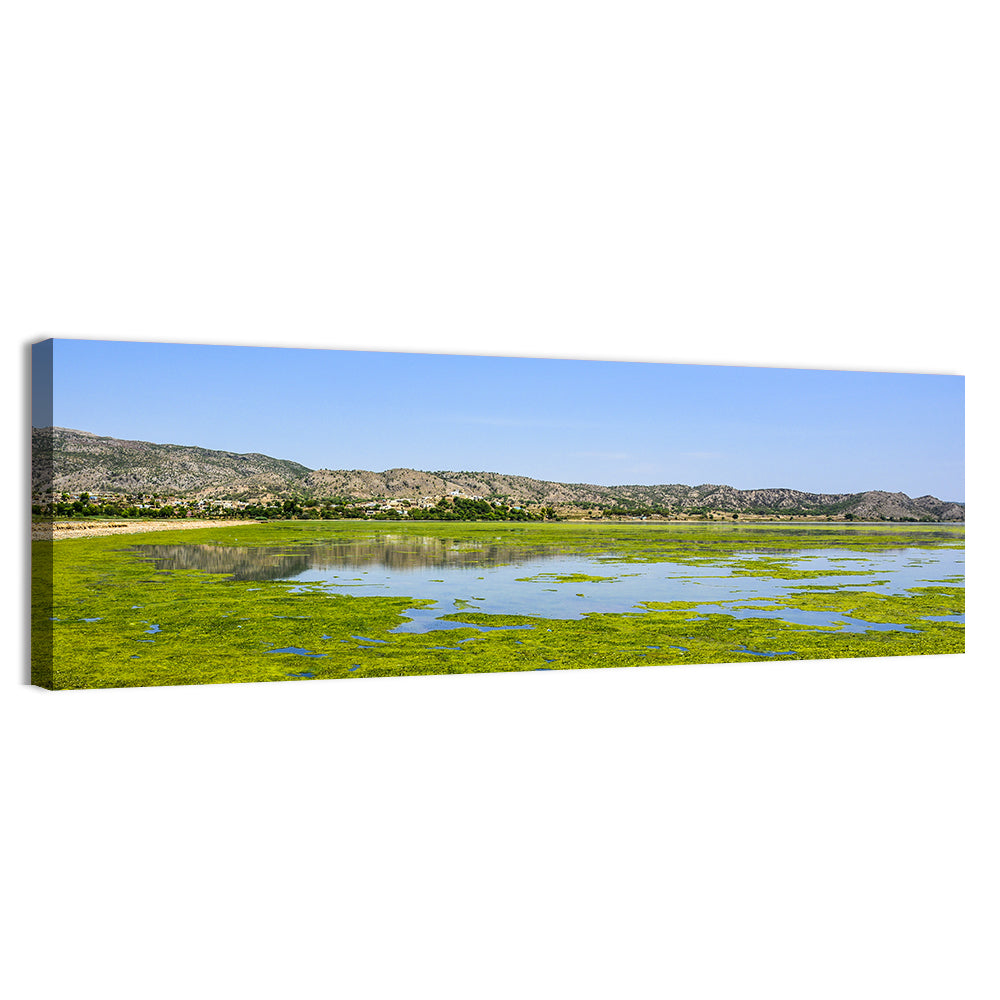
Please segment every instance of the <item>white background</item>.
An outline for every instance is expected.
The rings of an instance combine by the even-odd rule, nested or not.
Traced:
[[[2,715],[9,996],[24,998],[380,997],[981,998],[996,996],[996,759],[995,531],[988,520],[996,424],[996,28],[989,3],[617,3],[38,3],[9,9],[0,47],[2,114],[4,404],[9,437],[8,564],[16,569]],[[969,630],[966,656],[194,688],[49,693],[24,686],[26,546],[12,515],[27,523],[26,344],[42,335],[960,373],[968,376]],[[283,407],[324,408],[283,385],[263,403],[280,420]]]

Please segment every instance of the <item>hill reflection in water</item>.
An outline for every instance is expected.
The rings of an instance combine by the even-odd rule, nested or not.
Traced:
[[[476,569],[523,563],[558,556],[558,550],[551,546],[507,546],[496,544],[487,545],[436,538],[390,536],[372,540],[277,547],[239,547],[196,544],[186,545],[139,545],[128,548],[140,558],[152,562],[157,571],[193,570],[227,575],[241,581],[286,579],[311,570],[383,568],[395,572],[426,569]]]

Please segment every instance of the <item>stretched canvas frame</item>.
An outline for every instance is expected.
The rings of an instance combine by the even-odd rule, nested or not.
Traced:
[[[912,496],[889,478],[889,441],[934,402],[940,434],[899,476],[951,462],[951,482],[961,482],[961,377],[609,362],[56,340],[32,346],[33,428],[32,683],[52,689],[542,670],[964,652],[964,504],[952,497]],[[812,491],[804,480],[820,474],[800,439],[822,420],[831,463],[837,463],[836,433],[857,434],[857,407],[883,411],[882,439],[855,442],[861,464],[884,455],[885,469],[869,489]],[[737,455],[715,454],[698,441],[725,433],[711,412],[731,408],[729,431],[750,450],[755,422],[770,420],[756,458],[785,455],[784,481],[679,485],[672,475],[656,482],[657,464],[748,471]],[[336,456],[357,456],[358,443],[394,456],[494,454],[529,467],[429,471],[416,460],[381,471]],[[332,396],[274,409],[242,388],[294,370],[303,382],[326,373]],[[219,448],[256,432],[288,447]],[[108,429],[156,425],[164,429],[158,440],[108,433]],[[804,401],[782,418],[763,389]],[[53,427],[63,411],[94,417],[93,427]],[[553,468],[596,471],[567,480],[537,475],[546,461]],[[293,453],[329,449],[330,461],[305,464]],[[644,482],[607,482],[612,468],[626,469]],[[200,376],[206,394],[175,391]]]

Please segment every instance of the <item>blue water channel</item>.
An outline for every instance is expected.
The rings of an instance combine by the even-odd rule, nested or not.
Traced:
[[[642,613],[642,602],[696,602],[690,617],[723,613],[738,618],[772,618],[812,626],[836,626],[847,632],[914,629],[901,625],[871,623],[836,613],[767,607],[776,598],[789,598],[821,588],[844,592],[855,590],[891,595],[916,587],[947,586],[964,578],[964,551],[952,549],[909,548],[874,552],[834,548],[768,552],[764,555],[794,569],[819,572],[816,577],[789,579],[739,575],[738,561],[757,558],[753,550],[697,559],[697,565],[674,562],[632,562],[612,552],[584,555],[559,553],[539,546],[522,550],[514,546],[478,548],[459,541],[384,536],[340,543],[298,544],[289,548],[250,547],[222,549],[212,546],[136,546],[132,550],[153,561],[159,571],[195,568],[244,580],[281,580],[291,583],[293,592],[301,587],[355,595],[404,597],[435,602],[431,606],[410,608],[394,633],[417,633],[471,627],[465,623],[444,621],[443,616],[472,612],[556,619],[578,619],[589,613]],[[355,636],[359,643],[376,644],[378,638]],[[602,580],[572,580],[581,574]],[[947,620],[962,621],[964,616],[947,616]]]
[[[576,620],[588,613],[642,612],[642,602],[698,602],[690,616],[723,612],[737,618],[773,618],[811,626],[839,625],[843,631],[888,630],[914,631],[906,626],[867,622],[838,614],[783,608],[769,610],[767,604],[777,598],[791,598],[818,586],[843,591],[853,590],[898,595],[910,588],[941,585],[964,571],[964,552],[945,549],[932,555],[922,548],[844,557],[844,550],[816,550],[783,561],[794,568],[823,571],[820,577],[787,580],[737,575],[724,563],[696,566],[672,562],[642,563],[620,561],[611,556],[587,557],[563,555],[529,559],[496,566],[419,567],[389,570],[385,567],[313,567],[282,578],[291,582],[361,595],[406,596],[435,602],[432,606],[407,609],[409,620],[391,631],[400,634],[469,627],[466,623],[442,621],[442,616],[468,612]],[[607,579],[574,581],[576,574]],[[864,571],[864,575],[846,575],[843,570]],[[949,616],[949,620],[964,620],[964,616]]]

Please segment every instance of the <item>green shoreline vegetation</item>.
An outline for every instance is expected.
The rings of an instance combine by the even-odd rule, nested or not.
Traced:
[[[870,578],[844,587],[805,582],[789,586],[791,594],[749,604],[729,602],[717,612],[704,610],[707,602],[644,602],[623,614],[589,613],[578,619],[550,619],[539,616],[486,614],[462,598],[447,602],[455,611],[439,616],[456,627],[443,631],[392,633],[411,609],[431,607],[435,602],[402,596],[359,596],[300,581],[244,580],[196,569],[159,570],[131,550],[143,537],[134,535],[33,542],[32,681],[42,686],[65,689],[607,667],[946,653],[964,652],[964,624],[932,619],[964,614],[964,588],[961,576],[887,596],[864,588],[884,582],[855,562],[836,573]],[[694,567],[723,565],[737,575],[806,582],[830,573],[801,567],[811,550],[838,548],[849,561],[900,548],[964,549],[964,527],[952,525],[703,525],[422,522],[385,524],[293,520],[156,533],[157,545],[212,545],[221,549],[355,541],[380,535],[438,539],[474,549],[490,547],[500,539],[512,551],[537,547],[619,563],[674,562]],[[903,625],[908,631],[846,631],[840,626],[805,626],[782,618],[740,617],[727,613],[744,607],[830,612],[865,622]],[[527,585],[559,582],[603,586],[616,577],[541,574],[521,579]]]
[[[795,522],[858,522],[864,520],[848,508],[857,500],[848,498],[833,504],[816,503],[782,507],[754,505],[740,511],[702,506],[666,506],[635,501],[571,503],[559,505],[500,496],[487,499],[457,495],[442,496],[421,501],[389,498],[323,497],[300,495],[265,500],[197,499],[155,494],[103,495],[61,493],[60,499],[36,497],[32,504],[32,518],[38,523],[59,520],[99,521],[106,519],[177,519],[196,518],[270,521],[307,520],[441,521],[456,522],[556,522],[651,521],[687,523],[693,521]],[[952,523],[929,515],[913,516],[881,516],[870,519],[879,523]]]
[[[302,497],[244,502],[235,505],[217,500],[201,501],[141,494],[116,498],[94,497],[84,491],[75,498],[64,492],[59,500],[44,501],[39,498],[32,505],[32,517],[38,521],[62,519],[102,520],[107,518],[136,519],[183,519],[191,517],[221,519],[248,519],[262,521],[305,520],[347,520],[362,519],[384,521],[410,520],[417,521],[550,521],[561,520],[553,506],[533,504],[523,506],[503,499],[486,500],[455,496],[441,497],[434,504],[425,506],[406,501],[390,509],[380,506],[381,501],[352,498],[324,498]]]

